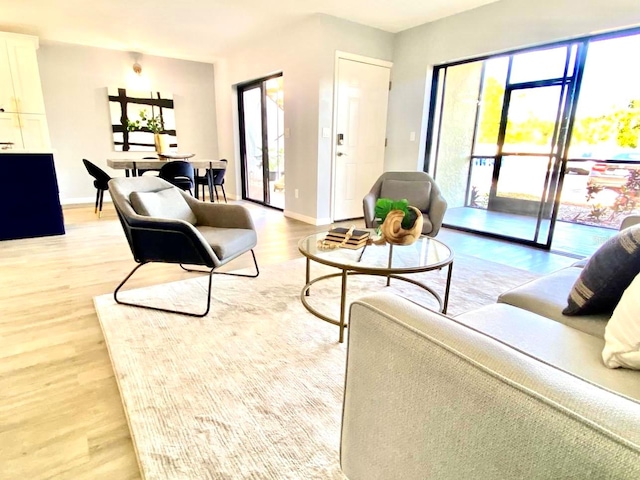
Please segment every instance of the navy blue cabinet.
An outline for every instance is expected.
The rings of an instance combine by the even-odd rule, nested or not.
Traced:
[[[49,153],[0,153],[0,240],[36,237],[55,235],[61,235],[65,233],[62,209],[60,204],[58,187],[53,156]]]

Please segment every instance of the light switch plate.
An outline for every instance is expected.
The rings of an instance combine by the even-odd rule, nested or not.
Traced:
[[[412,142],[416,140],[416,133],[412,131],[413,132],[410,132],[409,140]]]
[[[290,130],[289,128],[285,128],[284,130],[284,134],[285,138],[290,138]]]

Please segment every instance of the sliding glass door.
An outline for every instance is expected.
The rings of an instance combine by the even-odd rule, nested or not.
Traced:
[[[243,190],[243,198],[284,210],[284,128],[283,77],[279,75],[263,79],[238,87]]]
[[[640,50],[640,33],[633,31],[624,35],[589,38],[561,44],[438,67],[434,70],[425,167],[434,174],[449,204],[444,221],[447,226],[506,238],[539,247],[587,255],[613,233],[624,216],[640,210],[640,84],[636,81],[640,68],[630,61]]]

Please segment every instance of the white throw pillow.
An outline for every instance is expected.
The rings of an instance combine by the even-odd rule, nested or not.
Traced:
[[[605,345],[602,355],[605,365],[610,368],[616,368],[620,367],[640,370],[640,275],[638,275],[624,292],[605,329]]]

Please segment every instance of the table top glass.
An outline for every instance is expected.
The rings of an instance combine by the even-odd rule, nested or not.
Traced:
[[[322,241],[325,237],[327,232],[320,232],[301,239],[298,244],[299,251],[306,257],[320,263],[343,269],[367,273],[401,273],[422,272],[439,268],[450,264],[453,260],[453,253],[450,248],[440,241],[426,236],[420,237],[414,244],[406,246],[393,245],[391,268],[388,264],[391,245],[387,244],[381,245],[371,245],[355,250],[340,248],[325,250],[318,246],[318,241]]]

